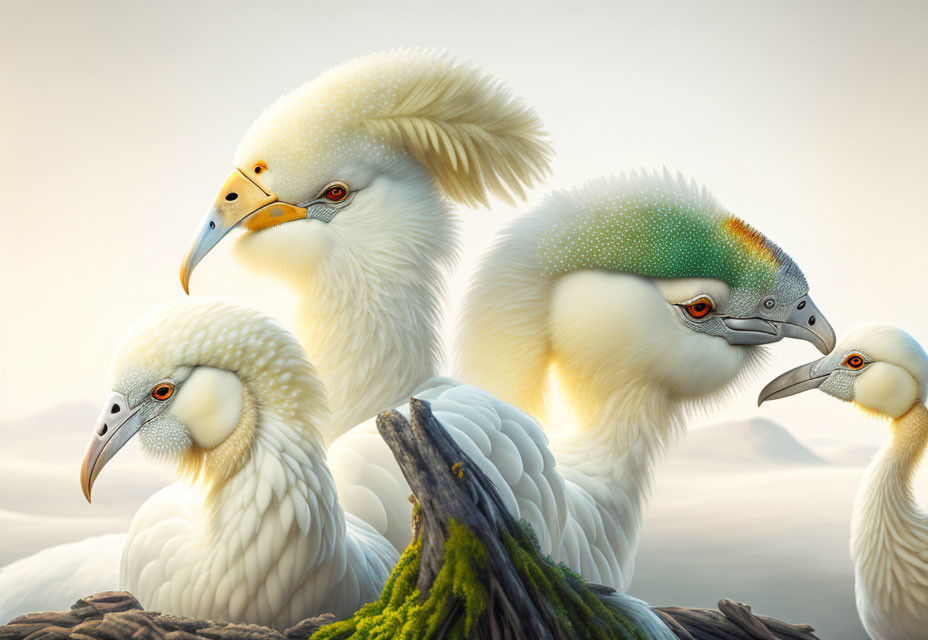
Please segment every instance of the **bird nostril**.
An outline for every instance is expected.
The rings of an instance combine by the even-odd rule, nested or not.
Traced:
[[[803,301],[799,303],[797,307],[798,310],[802,310],[806,305],[806,301]]]
[[[230,202],[235,200],[238,198],[238,194],[235,192],[231,192],[225,196],[225,199]]]
[[[113,404],[111,408],[111,413],[114,414],[119,412],[120,410],[120,408],[118,404]]]
[[[97,431],[98,435],[102,436],[106,434],[108,429],[108,427],[106,423],[105,423],[100,427],[98,427]]]
[[[808,323],[810,326],[815,324],[816,320],[815,316],[813,315],[809,317]]]

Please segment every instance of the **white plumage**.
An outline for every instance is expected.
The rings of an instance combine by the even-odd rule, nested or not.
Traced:
[[[547,152],[536,116],[484,73],[433,52],[402,50],[362,58],[332,70],[273,104],[252,126],[236,154],[236,169],[281,203],[308,204],[326,184],[343,183],[354,198],[332,206],[324,219],[295,220],[246,232],[237,243],[239,255],[256,268],[271,271],[294,285],[300,297],[295,328],[331,392],[335,416],[325,435],[327,443],[360,421],[416,395],[433,401],[433,408],[458,442],[494,481],[514,513],[535,525],[543,549],[595,581],[623,587],[620,568],[633,545],[621,536],[603,505],[629,500],[625,493],[611,495],[608,487],[579,476],[565,485],[536,422],[482,391],[442,380],[429,382],[436,372],[441,271],[455,256],[456,236],[446,197],[468,204],[485,201],[487,194],[517,194],[547,167]],[[408,487],[370,419],[329,447],[340,497],[346,510],[373,524],[400,550],[410,541]],[[219,241],[203,227],[191,255],[203,257],[202,247]],[[228,210],[226,189],[218,195],[214,211]],[[253,214],[247,205],[232,217],[247,222]]]
[[[844,336],[830,356],[797,368],[775,379],[761,392],[761,400],[781,398],[815,387],[832,396],[851,402],[884,419],[889,419],[892,437],[876,456],[866,471],[856,499],[851,525],[851,557],[854,563],[856,599],[858,614],[869,636],[875,640],[921,640],[928,636],[928,516],[915,501],[911,483],[928,444],[928,408],[924,405],[928,391],[928,355],[912,337],[897,328],[880,324],[861,326]]]
[[[269,319],[253,311],[208,301],[178,303],[156,310],[140,322],[121,347],[115,367],[114,394],[144,415],[138,435],[146,451],[175,462],[192,479],[173,484],[148,499],[136,514],[126,536],[104,536],[47,550],[0,570],[0,619],[35,609],[64,608],[79,597],[117,586],[134,594],[146,608],[198,618],[256,623],[283,629],[311,615],[328,611],[344,617],[376,597],[397,557],[395,549],[368,524],[341,511],[318,430],[330,419],[325,389],[296,339]],[[129,423],[113,424],[108,403],[101,415],[102,433],[113,437]],[[177,385],[173,396],[161,403],[154,394],[164,380]]]
[[[336,481],[344,508],[373,524],[400,549],[409,541],[407,487],[389,453],[369,423],[347,433],[357,422],[405,401],[422,384],[438,403],[450,402],[445,418],[464,450],[479,452],[488,473],[523,516],[537,525],[543,548],[588,578],[625,589],[631,576],[641,509],[654,457],[680,429],[684,403],[704,399],[735,379],[753,361],[752,350],[722,340],[721,317],[699,325],[718,327],[712,336],[682,324],[676,310],[687,295],[711,294],[722,308],[728,300],[759,305],[761,294],[780,295],[786,305],[808,290],[801,275],[774,245],[726,212],[703,190],[658,177],[643,196],[672,196],[681,190],[684,204],[718,223],[718,245],[701,248],[742,253],[734,260],[775,281],[754,300],[752,287],[732,287],[716,278],[685,274],[663,283],[609,270],[547,277],[537,258],[541,233],[623,195],[593,188],[572,201],[562,193],[516,224],[483,266],[473,298],[481,302],[463,324],[465,354],[482,353],[480,366],[462,368],[462,378],[533,414],[544,417],[543,399],[552,367],[571,398],[583,436],[557,446],[564,495],[552,501],[567,508],[554,514],[547,489],[557,491],[545,474],[531,476],[526,456],[538,455],[529,441],[501,429],[493,396],[466,388],[469,400],[483,407],[480,412],[453,397],[462,391],[427,384],[436,372],[441,272],[455,257],[456,236],[447,198],[470,204],[521,190],[547,168],[548,149],[534,114],[484,73],[432,52],[400,50],[358,59],[326,73],[275,103],[257,119],[237,150],[234,173],[216,198],[181,268],[184,283],[197,263],[231,228],[246,228],[235,247],[247,263],[285,279],[300,295],[295,330],[330,391],[336,415],[324,436],[331,456],[339,461]],[[692,244],[671,254],[679,258],[701,247]],[[335,202],[326,195],[333,184],[340,190]],[[523,432],[538,428],[525,417]],[[289,211],[268,219],[263,211]]]
[[[604,542],[614,551],[618,568],[600,577],[619,590],[627,589],[633,574],[642,512],[647,499],[654,462],[682,432],[687,409],[709,403],[755,367],[761,347],[742,344],[721,318],[734,317],[753,322],[765,299],[777,297],[781,310],[808,292],[800,271],[781,250],[730,214],[704,189],[665,172],[600,179],[582,187],[556,193],[504,230],[483,258],[467,293],[458,336],[458,375],[532,414],[557,435],[550,446],[569,490],[567,503],[577,516],[568,522],[562,543],[570,565],[592,581]],[[741,283],[751,260],[762,261],[777,273],[770,282]],[[697,321],[685,315],[684,306],[699,299],[713,301],[712,313]],[[713,263],[727,245],[735,256],[729,268]],[[597,542],[587,545],[592,530],[598,531]],[[578,253],[586,264],[568,263]],[[551,264],[564,265],[560,273],[551,273]],[[566,416],[567,424],[554,423]]]
[[[290,283],[299,297],[293,328],[330,392],[334,419],[323,433],[326,443],[378,412],[407,401],[413,389],[437,374],[440,355],[439,320],[444,271],[456,259],[458,239],[449,200],[468,205],[485,203],[490,194],[512,201],[547,170],[550,151],[537,116],[494,78],[441,52],[401,49],[358,58],[334,68],[278,100],[259,116],[241,141],[235,156],[235,180],[260,198],[254,201],[223,187],[199,231],[181,270],[185,281],[196,264],[233,226],[248,229],[235,243],[238,256],[258,270],[270,272]],[[304,218],[281,216],[265,221],[256,205],[270,200],[308,207]],[[343,184],[349,196],[337,203],[320,196],[330,184]]]
[[[511,513],[533,525],[542,551],[565,563],[589,581],[613,586],[622,584],[623,563],[628,563],[626,550],[634,547],[616,526],[611,505],[629,499],[622,493],[613,493],[612,487],[600,482],[591,482],[581,474],[558,464],[539,425],[526,414],[481,389],[445,378],[435,378],[416,390],[413,396],[430,402],[433,412],[455,441],[491,479]],[[411,507],[407,499],[410,491],[389,449],[377,433],[372,419],[337,439],[328,451],[336,484],[345,509],[369,521],[397,547],[401,548],[409,543]]]

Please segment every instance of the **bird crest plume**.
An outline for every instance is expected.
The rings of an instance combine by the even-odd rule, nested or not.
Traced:
[[[334,68],[280,99],[260,116],[245,137],[236,158],[240,167],[261,155],[270,165],[306,167],[324,172],[326,163],[339,163],[329,156],[362,151],[366,157],[383,156],[386,160],[397,153],[407,152],[424,165],[448,198],[469,206],[488,205],[488,193],[510,203],[525,197],[525,190],[548,173],[552,151],[538,115],[493,76],[444,52],[432,50],[400,49],[357,58]],[[274,156],[283,156],[281,163]]]

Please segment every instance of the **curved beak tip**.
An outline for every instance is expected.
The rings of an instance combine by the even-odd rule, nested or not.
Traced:
[[[80,476],[80,483],[82,492],[88,503],[92,503],[91,496],[93,481],[89,467],[90,457],[90,453],[88,450],[88,453],[85,457],[82,464]]]
[[[819,350],[825,355],[829,355],[835,348],[837,341],[837,337],[833,329],[829,323],[828,326],[828,330],[824,340],[823,338],[823,345]]]
[[[189,287],[192,274],[195,263],[192,265],[191,257],[193,250],[192,248],[184,257],[179,272],[179,276],[180,282],[185,294],[190,295]]]

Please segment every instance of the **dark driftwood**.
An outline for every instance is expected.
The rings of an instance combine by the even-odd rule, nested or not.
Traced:
[[[412,399],[410,422],[397,412],[385,412],[378,417],[378,428],[394,453],[422,509],[416,509],[414,527],[423,544],[417,584],[422,594],[427,594],[442,565],[444,548],[451,518],[467,526],[486,548],[489,561],[485,585],[490,604],[471,637],[483,638],[525,638],[554,639],[566,637],[556,622],[554,606],[520,579],[501,539],[504,534],[524,539],[524,529],[510,516],[488,478],[463,454],[431,412],[427,403]],[[255,625],[227,624],[170,616],[144,610],[129,593],[107,592],[80,600],[67,612],[32,613],[18,618],[0,628],[0,640],[306,640],[323,625],[335,620],[330,614],[308,619],[289,629],[281,631]],[[664,607],[654,609],[680,640],[817,640],[811,626],[790,624],[753,614],[749,606],[721,599],[718,610],[676,607]],[[598,585],[585,586],[603,601],[614,589]],[[448,611],[448,627],[452,617],[461,615],[460,607]]]
[[[161,640],[306,640],[322,626],[336,620],[332,614],[326,614],[305,620],[283,632],[256,625],[217,623],[167,615],[143,610],[139,602],[130,593],[109,591],[79,600],[66,612],[50,612],[32,613],[16,618],[0,629],[0,640]]]
[[[421,507],[417,515],[422,544],[422,550],[417,587],[426,596],[443,563],[444,543],[448,536],[450,520],[455,520],[471,530],[486,550],[491,571],[486,572],[485,585],[493,613],[482,618],[477,637],[554,639],[558,637],[555,610],[544,598],[531,592],[520,578],[500,538],[503,530],[513,537],[522,535],[519,525],[508,512],[488,478],[460,449],[433,415],[427,402],[414,399],[410,400],[411,422],[393,410],[378,415],[377,425],[381,435],[390,447]]]
[[[807,624],[794,625],[775,619],[754,614],[750,606],[727,599],[721,599],[719,603],[719,610],[678,607],[659,607],[654,609],[681,640],[817,640],[812,626]]]

